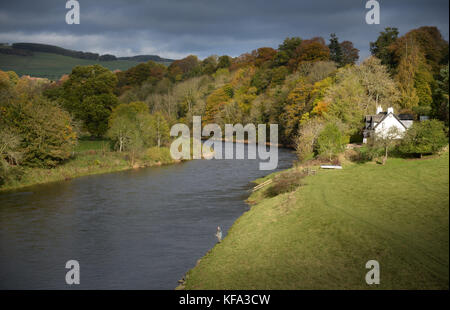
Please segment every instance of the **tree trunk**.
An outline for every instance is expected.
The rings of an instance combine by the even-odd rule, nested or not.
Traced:
[[[386,162],[388,157],[388,149],[386,146],[385,151],[385,155],[383,159],[383,163],[381,164],[385,165]]]

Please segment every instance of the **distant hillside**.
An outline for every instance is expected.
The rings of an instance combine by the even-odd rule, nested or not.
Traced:
[[[138,56],[126,57],[119,57],[116,59],[123,60],[129,60],[141,62],[147,62],[151,60],[152,61],[162,63],[171,63],[175,60],[171,59],[161,58],[160,56],[154,55],[136,55]]]
[[[71,73],[73,67],[80,65],[86,65],[99,64],[111,70],[126,70],[142,62],[146,62],[150,60],[167,65],[169,65],[174,60],[162,58],[156,55],[141,55],[129,57],[117,57],[109,54],[101,55],[94,53],[77,51],[66,49],[56,46],[43,44],[29,43],[15,43],[11,45],[0,44],[0,69],[6,71],[15,71],[19,76],[26,75],[48,78],[52,80],[58,80],[62,75]]]

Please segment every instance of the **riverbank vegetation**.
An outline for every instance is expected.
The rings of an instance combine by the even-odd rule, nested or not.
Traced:
[[[93,139],[109,139],[113,151],[126,158],[131,166],[153,146],[164,147],[170,143],[169,128],[177,122],[191,126],[194,115],[202,116],[202,124],[215,123],[222,127],[228,123],[278,124],[280,144],[295,146],[300,162],[318,158],[334,162],[346,143],[361,143],[364,115],[374,113],[377,106],[392,106],[400,113],[411,113],[416,119],[425,116],[439,122],[442,128],[448,127],[448,45],[436,27],[420,27],[400,36],[396,28],[387,28],[370,47],[373,55],[357,64],[359,52],[350,41],[342,41],[333,33],[328,42],[322,37],[309,38],[291,37],[285,39],[277,48],[262,47],[234,58],[227,56],[211,56],[201,60],[193,55],[177,60],[166,66],[151,61],[139,64],[124,71],[111,71],[99,65],[77,66],[72,69],[72,73],[55,82],[25,76],[20,78],[12,71],[0,72],[0,128],[2,133],[0,155],[2,183],[19,182],[24,168],[53,169],[74,159],[74,153],[79,137],[88,136]],[[404,152],[423,154],[424,150],[403,147]]]
[[[229,231],[227,237],[200,260],[197,266],[187,273],[184,289],[443,289],[448,289],[449,247],[449,195],[449,155],[447,151],[441,154],[419,159],[408,159],[394,158],[382,166],[370,161],[362,164],[346,162],[343,170],[317,170],[316,175],[306,173],[302,165],[257,181],[261,183],[268,179],[273,179],[273,183],[253,193],[248,200],[252,208],[238,219]],[[370,286],[365,283],[366,262],[373,259],[380,263],[381,279],[380,285]],[[275,193],[271,186],[276,186],[277,178],[281,181],[292,179],[293,175],[296,183],[292,189]]]

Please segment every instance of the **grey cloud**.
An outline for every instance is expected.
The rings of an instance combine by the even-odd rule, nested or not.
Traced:
[[[350,40],[360,49],[362,58],[368,56],[369,42],[375,40],[379,32],[388,26],[398,27],[402,33],[414,28],[426,25],[434,25],[439,27],[444,36],[448,40],[448,0],[419,1],[415,0],[379,1],[381,6],[381,25],[365,25],[365,0],[316,0],[312,1],[294,0],[263,1],[259,0],[152,0],[148,1],[100,0],[91,1],[79,0],[81,9],[81,25],[66,25],[64,19],[66,12],[64,0],[48,0],[32,1],[14,0],[0,3],[0,41],[33,41],[45,39],[49,43],[79,50],[125,55],[154,52],[166,57],[181,57],[192,53],[204,57],[213,54],[228,54],[235,56],[262,46],[276,47],[288,36],[299,36],[305,38],[316,36],[322,36],[328,39],[330,33],[335,32],[341,40]]]

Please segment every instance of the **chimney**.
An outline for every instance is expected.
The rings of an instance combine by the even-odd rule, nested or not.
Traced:
[[[383,112],[383,110],[381,106],[379,106],[381,105],[377,106],[376,114],[378,114],[382,112]]]
[[[390,113],[394,114],[394,110],[393,107],[389,107],[387,110],[388,115]]]

